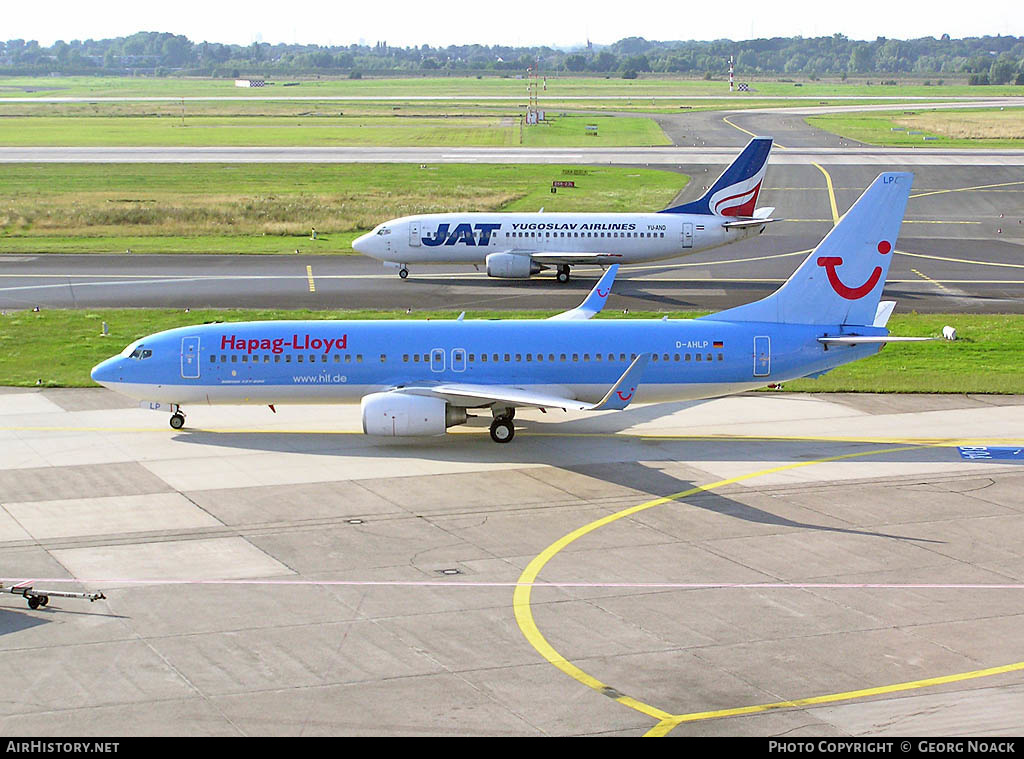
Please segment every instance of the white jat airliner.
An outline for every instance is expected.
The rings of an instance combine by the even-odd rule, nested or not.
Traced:
[[[486,266],[488,276],[503,278],[525,278],[554,267],[559,282],[568,282],[572,265],[634,264],[666,259],[739,241],[763,231],[774,208],[755,209],[773,139],[756,136],[702,197],[690,203],[650,213],[459,213],[413,215],[384,222],[352,243],[355,251],[398,267],[400,278],[407,278],[410,264],[461,263]]]

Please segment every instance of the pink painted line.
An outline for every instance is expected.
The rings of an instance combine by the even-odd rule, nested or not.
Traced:
[[[484,587],[615,588],[660,589],[870,589],[979,590],[993,589],[1008,590],[1024,590],[1024,583],[989,584],[977,583],[726,583],[681,583],[551,582],[520,583],[516,582],[436,581],[281,580],[215,579],[147,579],[125,578],[84,579],[74,578],[36,578],[19,582],[15,587],[38,583],[120,584],[127,585],[242,585],[267,586],[438,587]]]

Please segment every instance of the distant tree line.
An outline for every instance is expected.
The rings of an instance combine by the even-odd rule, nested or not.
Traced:
[[[727,73],[729,55],[734,57],[736,76],[799,75],[806,77],[868,75],[945,75],[966,78],[973,84],[1024,84],[1024,37],[1001,36],[954,39],[947,35],[909,40],[877,38],[873,41],[850,40],[842,34],[812,38],[795,37],[732,41],[728,40],[659,42],[633,36],[612,44],[565,51],[548,47],[516,47],[473,45],[393,47],[387,44],[335,46],[253,43],[247,46],[206,42],[196,43],[179,34],[140,32],[127,37],[99,40],[58,41],[48,48],[19,38],[0,43],[0,74],[121,74],[132,73],[226,77],[248,76],[371,75],[508,75],[521,74],[536,62],[542,72],[634,77],[645,72],[714,77]]]

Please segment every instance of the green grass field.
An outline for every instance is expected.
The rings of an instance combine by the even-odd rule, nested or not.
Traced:
[[[276,146],[510,146],[545,147],[580,146],[611,147],[667,145],[672,143],[653,120],[641,117],[579,116],[553,116],[544,124],[520,129],[519,116],[324,116],[193,116],[182,117],[166,116],[10,116],[0,120],[0,145],[9,146]],[[586,133],[588,123],[599,126],[596,136]]]
[[[946,323],[956,326],[960,338],[953,343],[942,340],[924,343],[891,345],[875,356],[841,367],[818,379],[785,383],[783,390],[803,392],[993,393],[1024,394],[1024,375],[1020,371],[1020,356],[1024,354],[1024,315],[931,315],[895,314],[889,325],[894,335],[937,336]],[[278,310],[194,310],[188,313],[169,309],[98,309],[94,310],[67,310],[19,311],[0,316],[0,386],[90,386],[89,370],[98,362],[121,351],[130,341],[161,330],[197,323],[267,319],[408,319],[404,312]],[[466,318],[545,318],[555,311],[513,313],[498,311],[467,312]],[[413,318],[455,319],[457,312],[414,312]],[[629,318],[658,318],[660,313],[632,313]],[[110,335],[102,338],[102,322],[108,322]],[[693,317],[700,313],[673,313],[672,317]],[[611,313],[599,318],[621,318],[621,314]]]
[[[455,211],[535,210],[542,206],[551,211],[633,211],[662,209],[688,182],[687,176],[672,172],[642,169],[497,164],[493,165],[322,164],[135,164],[107,165],[75,164],[12,164],[5,167],[0,189],[0,253],[82,252],[197,253],[351,253],[351,240],[381,221],[410,214]],[[578,187],[550,194],[551,181],[566,178],[562,171],[583,171],[571,176]],[[318,240],[309,240],[312,227],[318,230]]]
[[[808,124],[854,140],[874,145],[900,147],[951,148],[1024,148],[1024,108],[915,110],[911,106],[899,111],[815,116],[806,118]]]

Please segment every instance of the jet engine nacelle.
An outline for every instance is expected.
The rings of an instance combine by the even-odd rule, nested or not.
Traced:
[[[452,407],[442,399],[396,392],[381,392],[364,396],[361,401],[362,424],[364,433],[371,435],[395,437],[412,436],[431,436],[444,434],[447,427],[465,423],[467,419],[466,409]]]
[[[486,258],[486,270],[488,276],[499,278],[526,278],[541,271],[542,267],[528,256],[509,253],[491,253]]]

